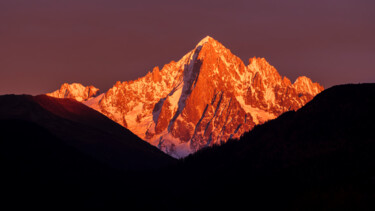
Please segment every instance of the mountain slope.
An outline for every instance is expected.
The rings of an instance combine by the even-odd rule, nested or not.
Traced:
[[[257,58],[250,59],[250,64],[247,66],[219,42],[210,37],[206,37],[197,44],[195,48],[184,56],[177,62],[172,61],[160,70],[157,66],[145,76],[134,81],[118,82],[104,94],[87,103],[87,105],[98,110],[107,116],[130,130],[144,140],[175,157],[183,157],[204,147],[226,142],[229,138],[238,138],[245,132],[250,130],[256,125],[275,118],[285,111],[298,109],[310,100],[323,89],[319,84],[313,83],[306,77],[299,77],[293,85],[288,78],[280,76],[275,68],[268,63],[265,59]]]
[[[196,201],[193,202],[192,207],[198,206],[217,207],[210,202],[225,195],[225,200],[218,207],[225,206],[243,208],[251,208],[258,206],[289,210],[354,209],[369,209],[373,205],[375,183],[373,179],[375,175],[375,109],[375,84],[364,84],[360,85],[348,85],[336,86],[324,91],[299,110],[287,112],[276,119],[256,127],[237,141],[230,141],[224,145],[205,149],[182,160],[177,175],[184,175],[192,182],[185,185],[190,188],[178,197],[183,198],[194,194]],[[205,186],[204,190],[198,186]],[[202,178],[210,178],[203,181]]]
[[[143,141],[129,131],[109,119],[100,113],[72,99],[61,99],[50,97],[43,95],[33,97],[25,95],[21,96],[11,95],[0,96],[0,119],[3,122],[15,120],[21,120],[33,123],[45,129],[62,141],[67,146],[72,148],[85,155],[93,158],[99,162],[123,170],[137,170],[158,168],[173,163],[174,159],[166,155],[156,148]],[[11,136],[6,138],[12,139]],[[18,132],[23,133],[23,131]]]
[[[63,141],[44,128],[32,122],[19,119],[5,120],[1,118],[0,123],[1,132],[0,137],[0,159],[2,174],[0,181],[1,186],[2,204],[3,206],[15,208],[19,206],[38,207],[45,207],[68,206],[74,204],[85,204],[84,199],[94,198],[94,190],[98,189],[102,190],[116,174],[116,171],[101,163],[92,157],[84,154],[73,147],[69,146]],[[91,199],[93,204],[95,200]]]

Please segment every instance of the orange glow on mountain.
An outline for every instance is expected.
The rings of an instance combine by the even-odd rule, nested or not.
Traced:
[[[223,143],[232,138],[238,138],[245,132],[251,130],[254,126],[275,118],[284,112],[290,110],[297,110],[322,91],[323,87],[304,76],[300,77],[292,84],[288,78],[280,76],[277,70],[263,58],[251,58],[247,66],[236,56],[219,42],[208,36],[198,43],[196,47],[176,62],[172,61],[161,69],[157,67],[143,77],[133,81],[118,82],[104,94],[95,97],[99,90],[92,86],[88,87],[78,84],[65,84],[58,90],[48,95],[58,97],[76,99],[101,112],[113,120],[127,128],[144,140],[158,147],[169,154],[176,157],[183,157],[206,146]]]

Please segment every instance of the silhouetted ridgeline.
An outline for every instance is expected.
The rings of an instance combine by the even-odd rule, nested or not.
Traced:
[[[10,206],[16,209],[20,206],[57,208],[71,206],[105,208],[112,204],[116,205],[119,199],[127,199],[129,205],[138,203],[143,193],[141,186],[148,187],[149,180],[143,172],[152,172],[157,169],[176,163],[176,160],[165,154],[153,146],[140,139],[129,131],[98,112],[74,100],[66,99],[60,99],[44,96],[6,95],[0,97],[0,157],[2,178],[0,182],[2,197],[0,201],[3,206]]]
[[[24,120],[38,125],[47,130],[66,144],[89,156],[93,157],[97,160],[109,166],[123,170],[141,170],[153,168],[158,168],[172,163],[175,159],[163,153],[155,147],[143,141],[128,130],[119,125],[100,113],[72,99],[61,99],[50,97],[43,95],[38,96],[18,95],[6,95],[0,97],[0,120],[4,121],[13,120]],[[12,139],[12,134],[9,135],[8,139]]]
[[[310,209],[325,207],[330,208],[367,207],[374,201],[375,185],[375,84],[362,84],[360,85],[344,85],[332,87],[318,95],[310,102],[296,112],[292,111],[286,113],[275,119],[257,127],[242,137],[240,141],[232,141],[222,146],[205,149],[189,157],[182,161],[182,172],[196,178],[191,181],[198,181],[207,188],[207,183],[202,181],[210,181],[212,186],[199,192],[202,196],[211,195],[213,200],[225,196],[225,204],[229,205],[233,203],[251,207],[250,200],[259,205],[268,206]],[[207,204],[207,200],[202,200],[202,204]],[[211,192],[210,188],[218,190]]]
[[[174,160],[154,152],[153,148],[149,149],[159,165],[158,170],[149,170],[145,167],[141,170],[123,171],[114,170],[108,163],[102,162],[74,146],[67,145],[55,131],[65,130],[68,137],[74,127],[69,127],[73,118],[64,119],[63,129],[55,130],[55,126],[40,125],[30,121],[41,115],[33,108],[27,110],[28,121],[4,118],[6,112],[2,112],[1,125],[8,139],[1,139],[1,156],[7,179],[2,181],[6,186],[5,192],[8,198],[18,201],[48,197],[56,206],[60,203],[67,205],[79,204],[80,206],[128,208],[134,206],[156,210],[207,210],[228,208],[232,210],[246,209],[273,208],[280,210],[303,209],[301,210],[363,209],[370,208],[375,198],[375,84],[361,84],[336,86],[324,91],[299,110],[287,112],[276,119],[256,127],[237,141],[230,141],[224,145],[204,149],[182,160],[175,164]],[[88,117],[83,116],[79,122],[86,127],[101,128],[94,125],[103,125],[98,121],[91,121],[84,123]],[[40,186],[47,192],[37,196],[33,195]],[[0,108],[3,109],[9,102],[0,99]],[[132,160],[137,163],[139,158],[135,152]],[[17,189],[13,189],[13,184],[18,184]],[[55,120],[48,123],[54,125]],[[113,135],[118,132],[109,132]]]

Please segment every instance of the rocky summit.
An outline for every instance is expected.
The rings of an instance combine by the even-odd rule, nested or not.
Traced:
[[[189,52],[178,61],[172,61],[161,69],[156,67],[145,76],[133,81],[118,82],[106,92],[97,96],[96,87],[81,87],[79,91],[70,91],[73,95],[65,93],[68,88],[58,90],[48,95],[63,98],[74,98],[97,110],[128,129],[144,140],[172,156],[179,158],[184,157],[204,147],[223,143],[231,139],[237,139],[256,125],[275,118],[286,111],[299,109],[319,93],[323,91],[323,87],[304,76],[300,77],[293,83],[286,77],[282,77],[275,68],[263,58],[250,58],[248,66],[219,42],[208,36],[197,44],[195,48]]]

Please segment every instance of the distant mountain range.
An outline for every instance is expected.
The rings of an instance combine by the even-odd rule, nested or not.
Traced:
[[[199,42],[196,47],[176,62],[172,61],[161,69],[156,67],[145,76],[134,81],[118,82],[106,92],[99,95],[98,89],[92,86],[86,87],[78,83],[70,84],[63,84],[60,89],[46,95],[61,98],[71,98],[90,106],[131,131],[139,137],[157,147],[171,156],[178,158],[184,157],[204,147],[224,143],[232,138],[237,139],[255,126],[275,118],[285,112],[298,109],[311,100],[314,96],[322,91],[323,87],[304,76],[300,77],[293,83],[286,77],[281,77],[275,68],[268,63],[264,58],[251,58],[248,67],[219,42],[208,36]]]

